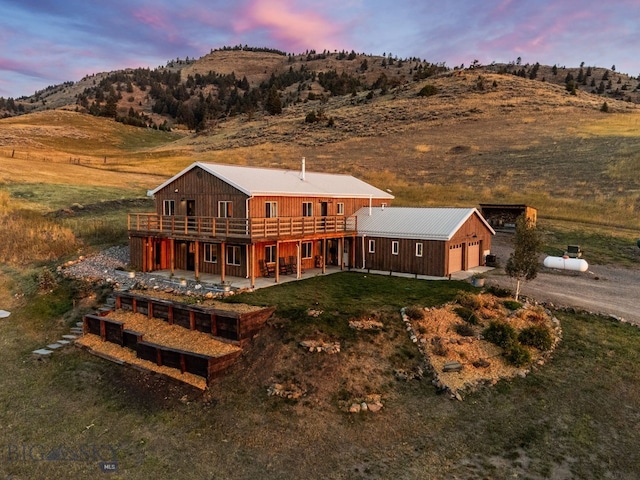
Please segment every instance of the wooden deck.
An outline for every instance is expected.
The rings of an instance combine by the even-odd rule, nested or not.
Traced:
[[[340,233],[352,233],[356,232],[355,218],[347,218],[343,216],[308,217],[257,218],[249,219],[210,217],[166,216],[150,213],[135,213],[128,215],[128,229],[130,233],[181,238],[235,239],[256,240],[267,239],[300,238],[310,236]]]

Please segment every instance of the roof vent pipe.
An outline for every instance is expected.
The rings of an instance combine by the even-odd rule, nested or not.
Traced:
[[[301,180],[304,181],[305,181],[305,169],[306,171],[305,164],[305,157],[302,157],[301,166]]]

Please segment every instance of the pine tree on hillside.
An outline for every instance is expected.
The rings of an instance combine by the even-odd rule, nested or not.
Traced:
[[[282,105],[280,97],[278,91],[273,84],[268,93],[267,98],[265,102],[265,108],[269,114],[273,115],[277,115],[282,113]]]

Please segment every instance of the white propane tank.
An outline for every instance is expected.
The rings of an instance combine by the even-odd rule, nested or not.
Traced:
[[[572,258],[567,256],[561,257],[555,257],[549,256],[545,258],[543,263],[545,267],[550,268],[583,272],[586,272],[588,269],[588,263],[584,259]]]

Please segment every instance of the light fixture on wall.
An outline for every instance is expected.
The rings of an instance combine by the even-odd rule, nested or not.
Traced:
[[[174,191],[174,193],[178,193],[179,191],[179,190],[177,187]]]

